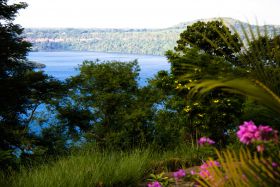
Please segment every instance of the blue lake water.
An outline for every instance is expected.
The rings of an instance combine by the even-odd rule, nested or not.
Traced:
[[[131,54],[113,53],[87,52],[31,52],[27,55],[29,60],[45,64],[47,66],[42,70],[46,73],[60,80],[64,80],[69,77],[77,75],[80,72],[76,69],[84,60],[94,60],[98,59],[102,62],[103,61],[120,61],[125,62],[132,61],[137,59],[140,67],[141,67],[139,85],[143,86],[147,84],[147,78],[152,78],[158,71],[163,70],[170,70],[170,65],[167,60],[164,56],[140,55]],[[42,126],[49,126],[48,121],[44,124],[40,124],[36,122],[32,122],[30,126],[30,132],[33,132],[39,134]],[[53,114],[45,108],[47,107],[43,104],[37,109],[37,112],[43,112],[48,115],[50,120],[55,118]]]
[[[137,59],[141,69],[140,74],[140,85],[146,85],[146,78],[151,78],[160,70],[170,70],[170,65],[167,61],[166,57],[162,56],[144,55],[129,54],[115,53],[88,52],[70,52],[30,52],[28,56],[28,60],[34,61],[45,64],[47,66],[43,70],[48,74],[60,80],[64,80],[70,76],[74,76],[78,74],[78,70],[75,68],[85,60],[90,60],[94,61],[94,60],[98,59],[102,61],[119,61],[126,62],[131,61]]]

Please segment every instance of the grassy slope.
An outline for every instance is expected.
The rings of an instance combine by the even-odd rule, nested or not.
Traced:
[[[27,187],[31,186],[42,187],[57,187],[88,186],[134,186],[144,181],[146,176],[150,173],[155,173],[163,171],[174,170],[181,167],[199,164],[201,160],[208,156],[204,151],[188,147],[181,148],[163,153],[155,152],[147,149],[143,151],[136,150],[129,153],[115,152],[97,152],[93,150],[74,154],[70,157],[62,158],[58,161],[53,163],[43,165],[37,168],[31,169],[24,168],[21,172],[13,175],[9,179],[4,179],[0,185],[1,186],[21,186]]]

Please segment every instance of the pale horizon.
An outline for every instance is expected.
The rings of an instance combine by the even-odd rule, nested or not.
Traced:
[[[170,1],[164,0],[117,0],[81,0],[77,1],[71,0],[12,0],[8,3],[24,1],[29,5],[25,10],[21,10],[15,22],[26,28],[112,28],[145,28],[150,29],[165,28],[173,26],[183,22],[187,22],[201,19],[205,19],[221,17],[231,18],[252,24],[269,25],[280,25],[280,11],[278,10],[280,6],[280,0],[230,0],[174,0]]]

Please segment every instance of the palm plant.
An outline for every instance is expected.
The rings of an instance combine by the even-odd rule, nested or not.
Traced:
[[[279,32],[277,33],[276,29],[271,33],[268,32],[266,28],[262,31],[257,26],[255,33],[250,26],[248,31],[245,30],[244,26],[240,23],[245,39],[242,45],[242,49],[236,54],[238,57],[238,63],[228,63],[234,64],[232,67],[232,74],[227,74],[222,77],[210,79],[205,79],[188,84],[188,86],[192,88],[187,97],[194,98],[200,98],[213,89],[219,89],[234,93],[238,93],[254,99],[265,105],[280,114],[280,37]],[[226,42],[229,47],[233,47],[238,44],[235,41],[226,39],[225,36],[220,33],[220,37]],[[205,37],[206,40],[215,48],[215,43]],[[192,74],[187,74],[188,78],[192,76]],[[234,27],[231,28],[237,33]],[[242,42],[240,35],[238,36]],[[219,30],[217,30],[218,34]]]
[[[232,60],[229,58],[225,59],[226,63],[232,66],[222,73],[220,68],[216,73],[186,84],[185,87],[191,88],[187,95],[189,99],[200,99],[213,91],[219,89],[223,91],[244,95],[255,100],[280,114],[280,38],[279,31],[268,32],[266,28],[261,31],[257,26],[255,32],[250,26],[247,32],[240,22],[244,38],[241,50],[235,53],[237,59]],[[247,150],[241,150],[239,153],[229,150],[222,152],[217,152],[218,158],[221,163],[220,167],[216,166],[209,168],[209,178],[198,178],[197,181],[201,186],[276,186],[280,184],[280,166],[274,166],[280,163],[279,150],[274,153],[269,153],[268,159],[260,155],[254,154]],[[202,67],[188,64],[184,66],[188,73],[181,76],[181,80],[196,79],[197,73]],[[226,36],[217,29],[213,28],[230,49],[238,48],[240,44],[231,38],[229,31]],[[219,50],[219,47],[215,41],[212,41],[204,35],[203,38],[214,48]],[[238,35],[239,41],[243,41],[233,26],[232,29]],[[226,57],[226,54],[223,54],[223,48],[221,48],[221,57]]]
[[[227,150],[223,152],[217,152],[218,157],[221,162],[219,166],[214,166],[207,168],[209,174],[207,178],[197,178],[197,182],[202,186],[226,186],[230,187],[243,186],[252,186],[256,187],[263,186],[278,186],[280,183],[280,167],[274,164],[280,162],[279,155],[273,155],[269,158],[265,158],[256,154],[252,154],[247,150],[241,149],[238,154],[234,151]]]

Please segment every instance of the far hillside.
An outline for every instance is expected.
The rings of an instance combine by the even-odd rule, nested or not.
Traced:
[[[25,30],[25,35],[28,41],[33,42],[33,51],[85,51],[108,52],[130,53],[139,54],[164,55],[165,51],[172,49],[175,46],[181,32],[187,28],[187,26],[199,21],[210,21],[223,19],[225,24],[230,27],[233,26],[240,34],[244,40],[244,36],[242,30],[242,24],[247,32],[251,26],[255,34],[257,26],[246,23],[230,18],[214,18],[212,19],[203,19],[179,24],[168,28],[160,29],[99,29],[95,28],[87,29],[61,28],[57,29],[37,28],[29,28]],[[269,33],[273,33],[275,27],[276,32],[280,33],[280,26],[267,25],[266,27]],[[260,32],[264,32],[266,26],[259,26]]]

